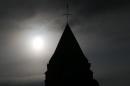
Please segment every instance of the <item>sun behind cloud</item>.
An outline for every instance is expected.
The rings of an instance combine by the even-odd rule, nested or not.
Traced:
[[[31,44],[30,48],[31,46],[32,51],[36,51],[34,52],[39,53],[45,49],[45,40],[42,36],[38,35],[33,37],[32,37],[30,41],[30,46]]]

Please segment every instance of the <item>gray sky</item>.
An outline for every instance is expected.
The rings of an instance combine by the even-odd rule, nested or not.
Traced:
[[[0,0],[0,59],[0,85],[3,86],[32,86],[36,85],[38,86],[42,86],[42,80],[45,78],[42,74],[44,69],[47,69],[43,66],[45,66],[49,59],[52,55],[61,36],[64,29],[65,23],[66,25],[66,20],[64,15],[65,11],[65,0]],[[128,0],[71,0],[70,4],[70,8],[72,15],[70,19],[70,25],[84,53],[92,64],[92,69],[94,73],[94,77],[98,80],[101,86],[130,86],[130,66],[129,68],[130,62],[130,8],[130,4]],[[38,55],[35,55],[34,52],[29,49],[29,38],[39,34],[45,38],[46,46],[44,51]]]

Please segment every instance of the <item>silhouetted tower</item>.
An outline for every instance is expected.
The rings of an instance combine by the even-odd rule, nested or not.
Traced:
[[[93,74],[91,70],[90,69],[90,64],[87,59],[84,55],[77,41],[72,32],[68,23],[69,21],[69,17],[71,14],[69,12],[69,5],[68,0],[66,0],[66,14],[67,24],[61,38],[55,51],[47,66],[47,69],[45,82],[45,86],[99,86],[98,82],[94,79],[93,78]]]
[[[91,70],[90,69],[90,64],[87,59],[84,55],[79,45],[70,28],[68,24],[67,24],[64,31],[59,43],[55,51],[55,52],[50,60],[48,65],[47,66],[46,78],[45,83],[46,86],[99,86],[97,81],[94,79],[93,78],[93,74]]]

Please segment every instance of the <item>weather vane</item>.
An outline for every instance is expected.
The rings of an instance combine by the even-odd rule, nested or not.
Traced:
[[[70,9],[69,4],[69,0],[66,0],[66,11],[65,15],[67,20],[67,25],[69,22],[69,16],[73,14],[70,14]]]

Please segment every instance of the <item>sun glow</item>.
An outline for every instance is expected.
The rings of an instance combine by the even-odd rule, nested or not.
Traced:
[[[38,52],[42,51],[45,47],[45,41],[42,36],[36,36],[32,38],[31,42],[31,46],[33,50],[34,51]]]

